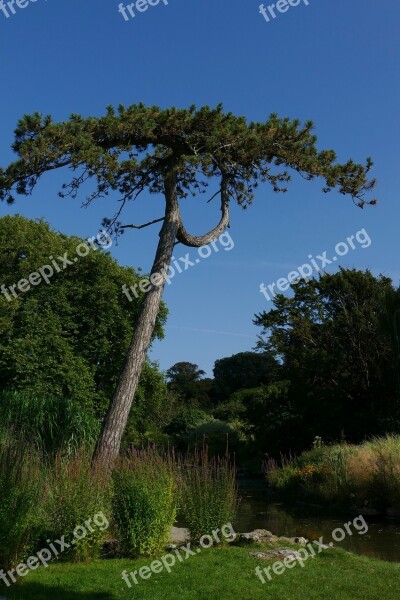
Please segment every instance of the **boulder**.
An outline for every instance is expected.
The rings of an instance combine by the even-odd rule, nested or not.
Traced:
[[[246,533],[242,533],[238,535],[235,541],[238,544],[269,543],[273,543],[280,539],[269,531],[264,529],[257,529],[253,531]]]
[[[175,548],[184,545],[190,541],[190,531],[186,528],[182,528],[172,527],[170,531],[169,538],[169,548]]]
[[[280,547],[282,548],[276,548],[262,552],[254,552],[248,553],[252,556],[258,559],[269,561],[282,560],[288,557],[292,557],[295,561],[302,558],[298,551],[294,550],[290,548]]]

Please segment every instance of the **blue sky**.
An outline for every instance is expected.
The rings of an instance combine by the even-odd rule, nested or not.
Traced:
[[[270,284],[324,251],[331,257],[335,245],[365,227],[372,242],[369,247],[352,250],[327,269],[332,271],[342,264],[392,276],[397,286],[400,278],[399,162],[400,50],[398,39],[400,4],[397,0],[310,0],[307,7],[304,1],[268,23],[259,13],[259,0],[168,0],[126,21],[118,11],[118,0],[27,0],[28,6],[8,18],[0,11],[1,80],[0,163],[4,166],[13,158],[10,148],[17,119],[25,113],[38,111],[64,120],[71,113],[101,115],[108,104],[143,102],[168,107],[224,103],[225,108],[253,120],[266,120],[270,113],[314,120],[320,148],[335,148],[340,160],[362,161],[371,154],[375,162],[374,174],[378,179],[378,206],[359,210],[349,200],[333,192],[324,196],[319,185],[294,178],[287,195],[276,195],[267,187],[260,188],[250,210],[233,209],[230,232],[235,248],[214,253],[174,279],[164,295],[170,311],[165,340],[155,344],[150,356],[166,368],[181,360],[193,361],[210,374],[215,359],[253,348],[258,331],[252,324],[254,314],[272,306],[259,291],[260,283]],[[57,194],[63,174],[54,172],[42,181],[31,198],[20,198],[12,208],[0,203],[0,215],[19,213],[31,218],[44,217],[56,230],[85,237],[96,234],[103,216],[114,213],[111,198],[82,210],[80,200],[58,199]],[[111,251],[121,264],[150,269],[157,241],[157,227],[126,234]],[[218,203],[205,204],[204,199],[188,201],[183,208],[188,229],[199,235],[219,219]],[[140,223],[162,216],[162,201],[145,195],[128,209],[126,221]],[[177,247],[176,258],[185,255],[186,249]]]

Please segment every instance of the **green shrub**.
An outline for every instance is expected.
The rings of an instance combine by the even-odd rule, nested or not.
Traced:
[[[184,436],[197,427],[205,423],[212,421],[212,417],[205,412],[199,409],[193,409],[185,408],[179,412],[165,428],[165,433],[175,436],[179,439],[180,436]]]
[[[47,512],[47,527],[46,536],[52,540],[65,536],[65,540],[69,543],[74,539],[74,544],[59,556],[60,560],[86,561],[98,556],[102,544],[107,533],[106,529],[111,511],[111,494],[112,490],[109,478],[101,469],[91,469],[90,454],[83,449],[69,457],[65,457],[59,453],[49,471],[48,497],[46,506]],[[104,526],[90,525],[90,527],[85,526],[85,522],[101,514],[105,516]],[[86,528],[86,535],[80,540],[74,536],[74,529],[80,525]]]
[[[190,432],[186,437],[189,446],[193,446],[206,444],[209,452],[212,455],[222,455],[226,452],[228,444],[231,451],[235,451],[238,449],[239,439],[239,433],[232,424],[216,419],[200,425]]]
[[[168,541],[169,532],[176,519],[175,481],[172,458],[157,452],[153,447],[145,450],[132,450],[125,456],[121,458],[113,473],[114,490],[113,505],[113,517],[116,533],[121,544],[122,551],[129,556],[152,555],[163,549]]]
[[[36,450],[25,443],[3,438],[0,444],[0,568],[9,568],[16,565],[27,554],[34,544],[39,533],[43,516],[42,508],[43,488],[43,480],[39,456]]]
[[[181,514],[183,519],[191,534],[191,538],[195,543],[204,535],[211,535],[212,531],[234,521],[238,505],[235,467],[230,462],[228,457],[216,457],[210,458],[207,450],[203,448],[201,452],[197,450],[187,455],[179,460],[179,491]]]

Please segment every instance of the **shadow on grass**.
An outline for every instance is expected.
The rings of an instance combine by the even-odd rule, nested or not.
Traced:
[[[9,588],[0,587],[0,599],[13,600],[89,600],[119,600],[113,595],[106,592],[79,592],[73,591],[63,586],[48,585],[37,583],[28,583],[20,586]]]

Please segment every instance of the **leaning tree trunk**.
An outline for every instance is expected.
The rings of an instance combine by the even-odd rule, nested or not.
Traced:
[[[107,466],[111,466],[114,460],[118,456],[122,438],[125,430],[134,396],[137,389],[141,372],[146,358],[146,354],[151,341],[165,285],[165,275],[160,285],[152,285],[145,297],[138,319],[125,364],[115,393],[104,421],[102,431],[98,440],[93,457],[93,464],[101,463]],[[227,178],[223,172],[221,183],[221,209],[222,215],[220,221],[216,227],[203,236],[192,236],[185,229],[182,222],[177,198],[176,183],[176,176],[173,170],[165,178],[165,188],[166,210],[164,221],[160,234],[160,238],[154,263],[150,275],[165,273],[171,262],[176,240],[190,247],[199,247],[210,243],[220,235],[229,225],[229,195]]]
[[[133,399],[138,386],[139,380],[146,358],[146,354],[152,339],[165,285],[165,275],[159,285],[152,285],[146,294],[141,308],[124,366],[118,384],[108,411],[105,418],[100,436],[97,442],[93,458],[93,464],[101,463],[109,467],[119,454],[121,442],[127,423]],[[151,274],[163,274],[170,264],[172,256],[180,222],[180,218],[176,195],[176,187],[174,177],[170,175],[165,182],[166,213]]]

